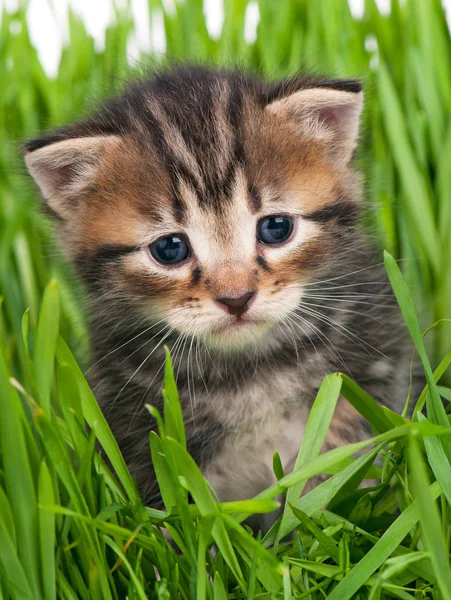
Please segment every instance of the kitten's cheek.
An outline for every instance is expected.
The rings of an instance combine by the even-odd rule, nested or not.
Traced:
[[[297,283],[285,285],[281,288],[273,288],[266,293],[264,298],[262,294],[261,302],[255,307],[255,314],[272,322],[273,324],[285,321],[287,317],[296,311],[300,304],[302,297],[302,287]]]

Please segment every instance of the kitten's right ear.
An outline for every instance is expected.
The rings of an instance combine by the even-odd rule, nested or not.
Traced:
[[[351,89],[336,89],[336,86],[330,87],[311,87],[302,89],[280,99],[275,100],[266,106],[270,113],[292,120],[302,127],[304,134],[312,139],[324,142],[330,154],[338,161],[346,163],[350,161],[358,142],[359,120],[363,105],[363,94],[359,82],[352,82]]]
[[[120,144],[121,138],[114,135],[72,138],[59,141],[39,140],[32,141],[25,145],[25,162],[28,170],[37,184],[49,208],[58,217],[64,220],[70,219],[80,207],[84,196],[95,181],[102,158],[107,151]]]

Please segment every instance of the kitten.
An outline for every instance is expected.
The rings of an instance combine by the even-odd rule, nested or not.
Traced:
[[[390,407],[399,408],[404,394],[396,373],[406,356],[402,349],[403,327],[381,264],[359,227],[362,181],[353,164],[363,100],[360,82],[353,80],[334,80],[308,75],[269,83],[243,72],[186,65],[171,67],[130,85],[127,91],[102,105],[92,117],[25,144],[25,160],[55,221],[63,249],[76,266],[89,294],[93,356],[91,383],[147,504],[158,506],[160,502],[150,460],[148,433],[155,425],[144,404],[160,406],[165,344],[171,349],[184,413],[188,448],[223,501],[252,497],[273,482],[272,454],[278,450],[287,473],[294,465],[311,405],[324,374],[339,370],[350,374],[369,394]],[[346,401],[340,400],[327,440],[328,448],[369,436],[369,426]]]

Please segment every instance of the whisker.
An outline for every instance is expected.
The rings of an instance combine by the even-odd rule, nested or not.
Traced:
[[[353,332],[348,328],[327,316],[312,309],[305,309],[301,307],[298,307],[298,310],[300,310],[306,314],[308,314],[329,325],[338,332],[339,328],[343,331],[343,335],[349,339],[353,338],[366,348],[367,353],[369,348],[370,348],[385,358],[390,359],[385,354],[361,338]]]
[[[97,391],[96,390],[110,374],[120,366],[143,348],[148,344],[154,339],[163,333],[166,329],[170,328],[169,323],[163,327],[154,335],[149,339],[142,344],[118,363],[114,365],[98,383],[93,387],[93,391]]]
[[[176,347],[171,351],[171,355],[174,351],[173,359],[175,367],[177,359],[179,362],[177,370],[175,378],[177,383],[179,379],[180,368],[181,368],[184,349],[184,343],[188,336],[188,333],[184,333]]]
[[[342,358],[339,351],[327,335],[317,326],[295,312],[290,312],[284,316],[284,320],[289,320],[295,327],[299,327],[304,335],[306,336],[317,355],[317,356],[321,363],[325,374],[328,373],[323,360],[317,349],[315,344],[310,335],[304,328],[299,321],[316,332],[319,337],[321,342],[332,355],[343,367],[346,371],[351,372]],[[280,301],[275,302],[270,303],[279,308],[282,306],[287,306],[286,302]],[[299,340],[304,349],[305,348],[299,336]],[[325,341],[326,339],[330,346]]]
[[[300,359],[298,349],[296,342],[296,339],[298,339],[304,351],[305,351],[305,347],[300,339],[301,338],[296,338],[295,333],[288,325],[287,321],[283,321],[278,323],[276,319],[272,317],[272,321],[276,324],[281,324],[282,326],[285,325],[290,335],[290,337],[289,338],[285,331],[286,330],[282,330],[284,334],[288,341],[292,343],[296,354],[297,361],[298,365],[300,363]]]
[[[298,319],[306,325],[316,331],[321,341],[326,348],[339,363],[343,366],[346,371],[350,372],[349,368],[345,362],[342,358],[340,353],[336,347],[327,335],[316,325],[312,323],[302,316],[295,313],[290,314],[290,318],[294,319]],[[323,360],[316,347],[312,339],[308,333],[304,329],[299,323],[298,325],[307,336],[319,359],[321,362],[326,375],[328,373]],[[330,346],[325,342],[327,341],[330,345]]]
[[[327,286],[323,288],[314,288],[312,287],[315,285],[322,285],[323,283],[327,283],[327,281],[319,281],[314,284],[304,284],[304,287],[312,288],[314,292],[318,291],[322,292],[326,292],[330,290],[343,290],[344,288],[366,286],[383,285],[389,288],[389,282],[385,281],[358,282],[346,284],[341,284],[337,286]]]
[[[188,393],[191,410],[191,421],[193,426],[194,432],[200,441],[203,441],[198,431],[196,424],[194,408],[196,401],[195,386],[194,377],[191,378],[191,384],[190,382],[190,359],[192,350],[192,346],[195,338],[195,331],[193,333],[188,351],[187,362],[187,375]],[[191,386],[192,384],[192,394],[191,391]]]
[[[347,277],[364,272],[365,271],[383,266],[385,262],[380,262],[375,264],[361,268],[357,270],[350,272],[331,278],[309,283],[303,285],[310,286],[315,285],[318,283],[325,283],[338,280]],[[403,262],[407,260],[412,260],[410,259],[399,259],[395,262]],[[384,283],[388,285],[388,282],[382,282]]]
[[[135,370],[124,385],[121,388],[114,399],[109,408],[111,409],[119,397],[125,389],[135,376],[148,360],[161,345],[169,336],[173,331],[172,326],[167,333],[163,337],[153,349]]]
[[[323,294],[322,296],[320,291],[319,294],[303,294],[302,298],[309,298],[329,300],[347,300],[353,302],[362,302],[362,299],[372,298],[383,299],[391,300],[396,301],[393,295],[389,294],[366,294],[362,292],[346,293],[340,294],[336,293],[332,294]]]
[[[343,312],[356,315],[365,317],[370,319],[381,324],[384,324],[381,320],[375,317],[368,312],[362,312],[349,309],[342,308],[335,306],[330,310],[336,311]],[[328,309],[328,307],[324,305],[311,303],[302,301],[302,306],[309,306]]]
[[[208,397],[210,397],[209,391],[203,374],[204,368],[202,367],[204,366],[199,364],[198,352],[199,348],[199,339],[196,338],[195,351],[195,357],[196,363],[200,377],[206,391]]]
[[[137,404],[137,406],[134,412],[130,425],[133,421],[146,398],[148,393],[157,377],[163,370],[166,363],[166,358],[164,358],[160,366],[152,379],[149,383],[145,391],[140,400]],[[188,334],[179,334],[179,335],[170,350],[171,355],[173,362],[175,365],[174,353],[175,349],[179,343],[180,340],[183,339],[183,336]]]
[[[158,325],[166,320],[166,316],[165,318],[160,319],[157,323],[153,324],[144,330],[137,334],[132,338],[109,352],[104,356],[89,367],[89,369],[85,372],[85,376],[96,366],[104,360],[127,345],[146,333]],[[172,315],[177,313],[184,309],[180,309],[175,312],[171,313]],[[139,321],[139,317],[137,317],[137,321]]]

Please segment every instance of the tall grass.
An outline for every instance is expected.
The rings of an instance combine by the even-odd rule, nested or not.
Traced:
[[[117,11],[117,23],[107,30],[105,49],[98,52],[80,20],[70,14],[70,46],[64,50],[57,78],[51,80],[44,72],[29,38],[25,4],[15,15],[3,14],[0,31],[0,430],[0,599],[79,598],[311,598],[451,598],[449,551],[451,531],[451,445],[449,419],[440,398],[451,400],[451,390],[442,383],[451,359],[451,328],[441,320],[451,316],[451,42],[439,0],[392,0],[391,15],[380,15],[374,0],[366,0],[364,19],[355,22],[344,0],[259,2],[260,20],[256,42],[249,44],[244,40],[245,0],[225,0],[225,22],[219,40],[209,37],[200,0],[189,0],[163,16],[168,56],[230,63],[235,59],[273,77],[293,72],[301,66],[364,79],[367,101],[361,162],[368,179],[367,203],[371,222],[384,247],[401,263],[404,279],[390,254],[386,256],[387,269],[424,367],[428,386],[416,402],[412,422],[379,406],[344,375],[332,374],[325,378],[312,410],[294,474],[284,475],[275,456],[278,484],[248,502],[218,504],[186,450],[178,400],[169,358],[165,378],[165,415],[156,415],[160,433],[151,435],[150,446],[166,508],[161,512],[145,509],[108,428],[69,348],[84,362],[88,347],[83,314],[74,283],[57,257],[48,228],[37,210],[33,191],[24,176],[18,148],[19,142],[50,126],[66,122],[87,110],[93,101],[119,85],[121,75],[133,73],[126,56],[127,40],[133,28],[129,10]],[[339,393],[373,424],[374,440],[319,454]],[[274,510],[276,497],[284,503],[283,515],[264,539],[255,539],[243,525],[246,515]],[[307,478],[326,472],[333,477],[299,499]],[[431,366],[420,330],[432,322],[438,323],[427,337]],[[383,483],[372,488],[357,489],[362,479],[380,477]],[[151,15],[163,10],[159,1],[150,0]],[[409,289],[421,314],[418,322]],[[164,525],[174,543],[161,532]]]
[[[76,599],[163,598],[203,599],[300,598],[344,600],[356,597],[367,598],[451,598],[450,538],[451,528],[451,427],[440,397],[437,382],[451,361],[451,350],[433,374],[408,289],[395,260],[387,253],[386,267],[423,364],[428,384],[416,404],[412,421],[381,407],[345,375],[332,374],[325,377],[311,411],[293,474],[283,474],[277,454],[273,460],[278,482],[251,500],[219,504],[187,450],[182,415],[169,354],[166,361],[163,416],[149,407],[158,424],[158,433],[150,434],[150,450],[166,510],[145,509],[106,422],[76,362],[58,330],[60,298],[55,280],[46,287],[31,352],[28,312],[23,318],[21,340],[29,384],[26,388],[10,373],[4,351],[0,352],[0,570],[0,598],[24,600],[47,598]],[[340,393],[373,425],[374,438],[320,454],[321,449]],[[242,522],[251,514],[271,512],[278,507],[277,498],[283,505],[282,514],[264,538],[255,538]],[[307,480],[322,472],[332,476],[299,499]],[[381,484],[358,489],[364,478],[381,478]]]

